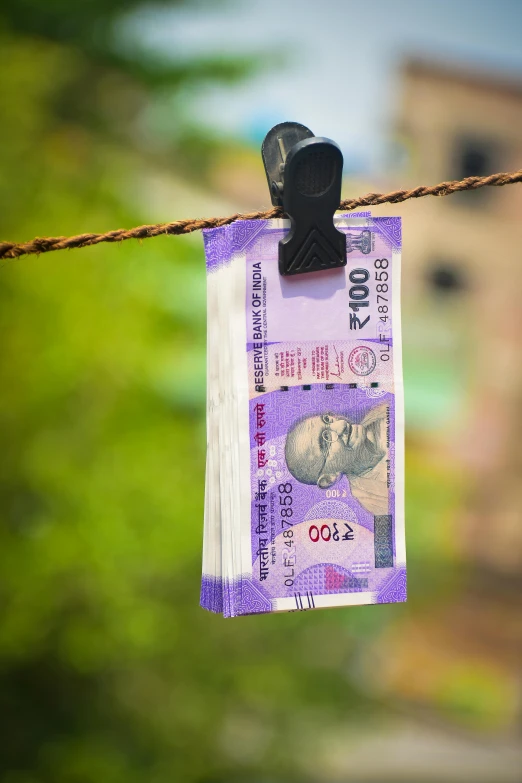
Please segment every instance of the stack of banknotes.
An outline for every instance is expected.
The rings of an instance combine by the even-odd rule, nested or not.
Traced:
[[[400,316],[401,218],[372,218],[369,213],[335,217],[336,227],[346,235],[348,264],[344,268],[283,278],[278,272],[278,243],[289,229],[288,220],[240,221],[204,232],[208,289],[208,332],[207,459],[201,606],[225,616],[402,601],[406,599],[404,508],[404,430]]]

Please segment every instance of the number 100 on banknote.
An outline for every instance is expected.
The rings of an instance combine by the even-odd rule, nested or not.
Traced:
[[[325,607],[405,601],[406,593],[404,510],[404,432],[400,316],[401,218],[374,218],[367,216],[336,219],[336,227],[346,234],[348,266],[338,269],[289,277],[278,275],[277,245],[288,229],[285,221],[267,221],[237,228],[232,224],[213,270],[211,242],[206,242],[208,278],[221,272],[231,284],[229,314],[236,324],[230,328],[230,349],[237,422],[237,470],[229,496],[238,508],[227,523],[221,503],[221,527],[238,539],[223,548],[220,573],[210,575],[223,595],[223,612],[230,615],[263,612],[309,610]]]

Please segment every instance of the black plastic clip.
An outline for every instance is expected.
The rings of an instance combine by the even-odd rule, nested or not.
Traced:
[[[333,216],[340,203],[342,178],[343,156],[337,144],[327,138],[315,137],[309,129],[298,123],[286,122],[275,126],[268,133],[262,145],[262,155],[273,205],[281,206],[291,221],[291,230],[279,244],[279,270],[281,275],[292,275],[338,268],[346,265],[346,236],[333,226]]]

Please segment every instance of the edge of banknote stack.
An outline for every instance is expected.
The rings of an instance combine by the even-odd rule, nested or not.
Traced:
[[[207,275],[207,452],[201,607],[225,616],[404,601],[406,597],[406,565],[404,515],[404,416],[400,311],[401,218],[375,218],[367,213],[335,216],[336,227],[346,235],[348,264],[345,268],[285,278],[278,274],[278,244],[290,227],[287,220],[241,221],[204,232]]]

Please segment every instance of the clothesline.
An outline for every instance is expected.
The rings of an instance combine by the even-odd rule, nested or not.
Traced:
[[[283,217],[282,208],[277,207],[266,211],[258,211],[247,213],[237,213],[226,217],[196,218],[180,220],[173,222],[139,226],[129,229],[118,229],[103,233],[88,233],[72,236],[43,237],[20,243],[4,241],[0,243],[0,259],[13,259],[24,255],[37,254],[59,250],[86,247],[106,242],[112,243],[130,239],[143,239],[163,235],[176,235],[187,234],[198,230],[226,225],[238,220],[256,220]],[[360,207],[373,206],[385,203],[400,203],[410,199],[428,196],[445,196],[458,192],[477,189],[488,186],[502,186],[522,182],[522,168],[515,172],[494,174],[483,177],[470,177],[460,180],[446,181],[433,186],[421,186],[408,190],[397,190],[385,194],[371,193],[356,198],[340,201],[339,210],[350,211]]]

